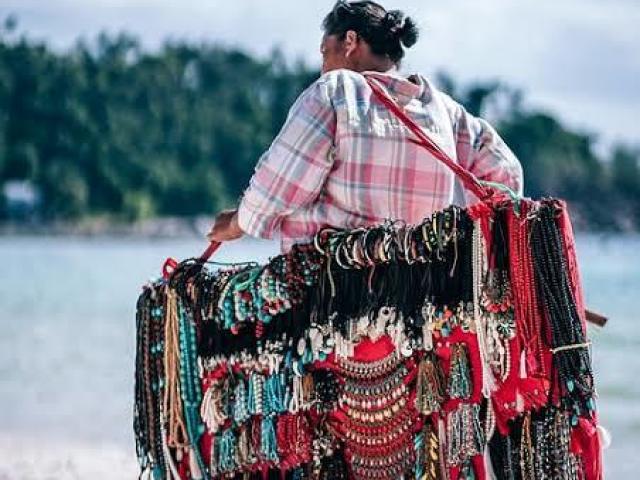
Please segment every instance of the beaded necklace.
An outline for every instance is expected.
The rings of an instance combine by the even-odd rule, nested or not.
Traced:
[[[160,400],[164,386],[164,375],[162,367],[162,326],[161,322],[163,313],[161,305],[158,301],[158,293],[151,284],[145,288],[138,302],[136,321],[138,334],[136,349],[136,373],[135,386],[134,429],[136,436],[136,446],[139,462],[142,468],[158,472],[164,470],[164,454],[162,432],[161,409]]]
[[[505,213],[508,233],[509,271],[510,280],[514,298],[518,299],[514,307],[514,318],[516,325],[516,331],[527,355],[526,369],[530,375],[546,375],[543,351],[546,345],[545,339],[549,331],[548,323],[542,317],[534,275],[534,263],[530,243],[532,221],[526,220],[532,215],[534,206],[526,203],[521,203],[521,214],[524,219],[517,215],[509,208]]]
[[[568,273],[563,253],[562,239],[556,220],[557,206],[549,202],[542,204],[538,211],[538,220],[532,227],[531,243],[535,267],[536,283],[550,325],[553,359],[558,381],[554,383],[554,390],[566,405],[568,410],[574,411],[573,423],[577,424],[577,415],[590,415],[595,409],[593,397],[593,376],[588,346],[570,286]]]
[[[447,462],[450,466],[463,465],[473,457],[482,453],[484,442],[484,432],[480,422],[479,413],[480,409],[479,405],[475,404],[461,403],[456,409],[449,413],[447,420]]]
[[[190,472],[194,478],[201,478],[207,471],[199,450],[199,440],[204,431],[204,426],[199,414],[202,397],[199,374],[197,369],[196,334],[195,327],[186,313],[185,309],[180,302],[178,305],[180,346],[180,391],[183,403],[183,410],[186,423],[187,436],[190,443],[189,454],[195,458],[200,472]]]

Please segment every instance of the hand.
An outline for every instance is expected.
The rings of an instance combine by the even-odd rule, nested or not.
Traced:
[[[220,242],[238,239],[242,237],[244,234],[239,225],[237,219],[237,209],[228,209],[220,212],[216,217],[213,225],[206,236],[210,242],[215,241]]]

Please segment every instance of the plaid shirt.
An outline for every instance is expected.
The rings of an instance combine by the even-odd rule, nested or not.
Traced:
[[[279,234],[282,253],[294,243],[307,242],[324,226],[351,228],[381,223],[386,219],[401,219],[409,223],[418,223],[426,216],[453,203],[461,205],[475,201],[473,194],[462,191],[453,173],[423,148],[409,141],[413,134],[374,95],[363,74],[378,80],[405,110],[449,156],[481,179],[503,183],[522,194],[523,175],[520,163],[491,125],[484,120],[473,116],[446,94],[440,91],[426,78],[416,73],[405,79],[395,68],[387,72],[358,72],[342,69],[326,72],[304,91],[294,103],[280,132],[257,163],[252,177],[240,200],[238,218],[240,229],[252,236],[270,239]]]

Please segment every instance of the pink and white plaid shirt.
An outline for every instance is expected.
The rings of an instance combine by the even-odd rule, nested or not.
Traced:
[[[473,116],[446,94],[438,90],[428,79],[417,73],[405,79],[395,68],[387,72],[357,72],[345,69],[334,70],[324,74],[305,90],[294,103],[280,132],[257,163],[252,177],[240,200],[237,217],[241,230],[252,236],[271,239],[279,233],[281,250],[285,253],[294,243],[310,241],[315,233],[325,226],[348,228],[382,223],[386,219],[401,219],[408,223],[418,223],[426,216],[453,203],[461,205],[476,200],[472,193],[462,193],[453,173],[423,148],[409,141],[413,134],[375,97],[363,74],[377,79],[405,110],[448,155],[481,179],[500,182],[522,194],[523,175],[520,163],[491,125],[484,120]]]

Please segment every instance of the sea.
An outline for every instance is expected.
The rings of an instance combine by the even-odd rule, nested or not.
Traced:
[[[202,238],[169,239],[7,236],[0,238],[0,480],[135,479],[138,474],[132,429],[133,378],[135,333],[135,304],[142,285],[160,274],[161,265],[168,255],[179,259],[196,256],[205,248]],[[578,257],[588,307],[610,317],[606,328],[590,327],[601,422],[611,435],[611,444],[605,452],[606,479],[638,478],[640,470],[640,242],[639,235],[579,234],[577,238]],[[223,245],[214,258],[220,261],[264,261],[279,252],[275,241],[243,239]]]

